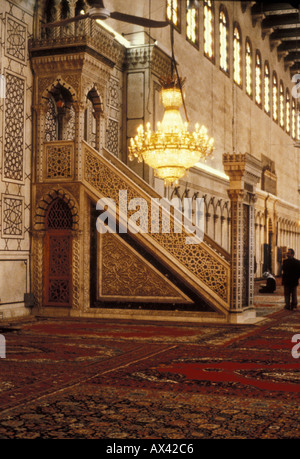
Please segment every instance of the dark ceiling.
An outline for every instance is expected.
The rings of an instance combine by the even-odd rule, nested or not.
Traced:
[[[286,68],[290,68],[291,74],[300,73],[300,0],[288,2],[266,1],[257,2],[253,1],[242,1],[242,7],[245,9],[250,7],[252,12],[253,24],[261,23],[262,29],[262,39],[269,37],[271,49],[277,47],[278,57],[284,61]]]

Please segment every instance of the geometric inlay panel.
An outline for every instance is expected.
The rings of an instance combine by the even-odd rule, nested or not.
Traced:
[[[71,261],[69,255],[70,250],[69,249],[69,236],[63,236],[57,237],[56,238],[54,234],[50,239],[49,244],[50,245],[49,250],[49,270],[50,276],[61,276],[68,275]]]
[[[58,144],[53,143],[49,144],[45,144],[46,170],[46,174],[45,179],[69,179],[73,177],[73,164],[74,144],[70,142],[66,143],[61,142]]]
[[[5,52],[6,56],[22,62],[26,62],[26,49],[27,39],[26,26],[12,17],[6,14],[6,29]]]
[[[107,104],[111,107],[116,110],[118,110],[120,106],[119,97],[119,93],[120,89],[119,86],[119,82],[116,78],[111,78],[109,82]]]
[[[69,306],[71,301],[71,294],[72,276],[71,272],[72,258],[72,239],[69,233],[64,230],[51,231],[46,233],[45,244],[44,272],[45,278],[45,305],[60,305]]]
[[[191,301],[174,285],[162,274],[157,270],[137,252],[118,236],[114,234],[106,233],[100,235],[100,299],[106,299],[113,298],[133,301],[146,300],[181,302],[186,303]]]
[[[70,300],[70,293],[69,284],[68,280],[59,280],[55,279],[49,281],[49,303],[65,304],[69,304]]]
[[[10,195],[2,195],[2,238],[23,238],[23,225],[24,201],[22,197],[14,197]]]
[[[206,250],[203,243],[195,245],[191,244],[186,244],[184,238],[185,234],[168,234],[159,233],[153,234],[153,238],[166,250],[176,258],[200,279],[207,286],[225,301],[227,301],[228,291],[228,272],[224,265],[220,263],[220,260]]]
[[[24,114],[25,102],[24,98],[25,94],[25,81],[23,78],[7,72],[6,75],[6,95],[5,102],[4,143],[3,172],[4,178],[14,181],[23,181],[23,161],[24,139]]]

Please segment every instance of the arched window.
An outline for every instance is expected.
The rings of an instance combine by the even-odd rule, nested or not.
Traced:
[[[280,81],[279,99],[279,117],[280,127],[284,128],[284,87],[282,81]]]
[[[290,90],[286,89],[286,131],[289,135],[290,133],[290,96],[289,91]]]
[[[268,63],[266,61],[264,68],[264,109],[267,114],[270,114],[270,71]]]
[[[176,0],[167,0],[167,6],[166,13],[168,22],[172,22],[175,27],[179,30],[180,30],[180,1]]]
[[[241,66],[241,33],[240,28],[237,24],[234,26],[233,37],[233,75],[235,83],[236,83],[240,86],[242,85]]]
[[[212,0],[204,0],[204,52],[205,56],[212,60],[214,59],[214,17],[213,4]]]
[[[261,57],[259,52],[257,49],[256,53],[255,64],[255,100],[257,104],[257,105],[261,106],[262,104],[262,70]]]
[[[278,83],[277,76],[276,72],[273,72],[272,91],[273,111],[273,120],[276,122],[278,122]]]
[[[251,98],[252,96],[252,90],[253,92],[252,85],[252,48],[249,39],[246,39],[246,43],[245,47],[246,53],[246,58],[245,63],[246,67],[245,71],[246,81],[246,92]]]
[[[199,9],[197,8],[193,8],[189,9],[190,4],[190,0],[186,0],[187,13],[186,14],[186,34],[187,40],[191,42],[194,45],[198,47],[199,45],[199,30],[198,26],[199,20]]]
[[[220,67],[224,72],[229,73],[228,56],[228,26],[229,28],[227,12],[223,6],[220,7],[219,22],[219,30],[220,52]]]
[[[296,103],[294,98],[292,98],[292,104],[291,121],[291,134],[293,139],[297,138],[296,137]]]
[[[297,139],[299,142],[300,138],[300,113],[299,109],[298,109],[296,117],[297,117]]]

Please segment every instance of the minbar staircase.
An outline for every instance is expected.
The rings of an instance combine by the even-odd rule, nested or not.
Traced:
[[[205,234],[202,242],[191,244],[186,243],[186,238],[191,236],[183,226],[181,233],[175,231],[177,219],[171,209],[170,222],[170,232],[143,233],[129,234],[135,247],[140,247],[142,253],[147,253],[170,273],[175,288],[182,292],[182,299],[188,306],[185,311],[179,314],[175,310],[164,315],[174,318],[177,314],[178,320],[188,321],[197,320],[228,321],[230,305],[230,255]],[[122,162],[105,150],[100,154],[83,140],[82,145],[82,160],[83,168],[81,181],[96,207],[97,201],[102,198],[110,198],[116,205],[117,226],[126,224],[126,220],[130,213],[124,215],[124,208],[119,201],[119,190],[126,190],[128,202],[133,198],[142,198],[148,205],[149,213],[154,199],[162,199],[159,194]],[[159,212],[160,230],[163,224],[163,212],[160,206]],[[156,313],[152,307],[147,317],[155,318]],[[150,212],[145,218],[150,222],[151,218]],[[126,317],[124,312],[117,317]],[[148,309],[144,304],[143,310]]]

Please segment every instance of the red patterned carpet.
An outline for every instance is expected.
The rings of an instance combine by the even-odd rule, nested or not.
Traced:
[[[300,333],[300,311],[284,311],[279,291],[275,297],[256,297],[258,314],[265,317],[258,325],[210,325],[99,320],[43,319],[19,322],[14,329],[0,331],[6,337],[7,359],[0,359],[0,438],[75,438],[124,439],[275,438],[300,438],[299,424],[300,360],[292,357],[292,336]]]

